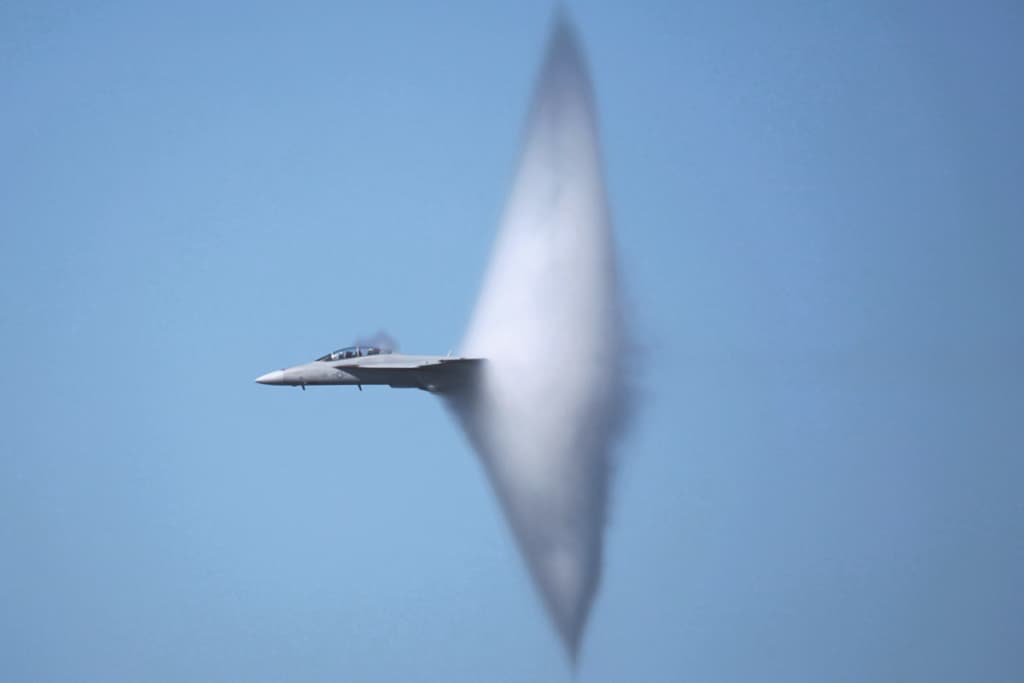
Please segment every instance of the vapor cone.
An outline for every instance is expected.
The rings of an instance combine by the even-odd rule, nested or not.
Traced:
[[[534,95],[521,156],[488,271],[462,349],[463,355],[488,359],[477,386],[448,398],[482,461],[546,607],[573,659],[599,582],[610,470],[610,450],[623,422],[624,398],[622,359],[624,340],[610,221],[606,200],[591,86],[576,38],[561,18],[554,27]]]

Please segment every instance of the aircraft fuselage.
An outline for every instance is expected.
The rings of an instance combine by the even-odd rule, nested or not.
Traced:
[[[417,388],[432,392],[443,392],[466,384],[474,375],[482,359],[388,353],[377,353],[334,358],[347,350],[342,350],[315,361],[270,372],[259,377],[254,381],[267,385],[306,386],[329,385],[383,385],[399,388]]]

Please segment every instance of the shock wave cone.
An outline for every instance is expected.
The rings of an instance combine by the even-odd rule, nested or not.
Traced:
[[[561,17],[556,20],[535,90],[520,158],[483,286],[461,349],[465,356],[488,359],[477,385],[448,399],[480,458],[546,608],[573,661],[599,584],[612,447],[623,426],[626,397],[621,363],[625,340],[610,219],[606,199],[592,89],[583,58],[571,27]]]

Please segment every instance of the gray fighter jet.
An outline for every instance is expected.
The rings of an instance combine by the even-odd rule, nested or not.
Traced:
[[[304,390],[307,385],[357,385],[361,391],[363,385],[385,385],[398,388],[416,388],[435,393],[449,392],[466,386],[474,379],[483,359],[399,354],[377,346],[348,346],[327,354],[312,362],[270,372],[259,377],[254,381],[267,385],[301,386]]]

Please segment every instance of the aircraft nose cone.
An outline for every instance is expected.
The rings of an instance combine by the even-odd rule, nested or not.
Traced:
[[[281,370],[277,370],[265,374],[255,379],[255,382],[267,385],[282,385],[284,382],[284,372]]]

